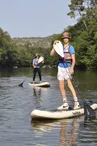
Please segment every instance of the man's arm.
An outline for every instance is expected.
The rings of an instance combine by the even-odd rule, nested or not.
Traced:
[[[74,69],[76,62],[75,54],[73,54],[71,55],[72,59],[72,64],[70,69],[70,73],[73,74],[74,73]]]

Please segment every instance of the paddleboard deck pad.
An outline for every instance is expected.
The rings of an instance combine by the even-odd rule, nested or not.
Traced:
[[[50,84],[47,82],[33,82],[35,83],[31,82],[28,84],[34,87],[50,87]]]
[[[55,111],[51,110],[53,111],[42,110],[34,109],[31,113],[31,118],[34,119],[63,119],[75,117],[80,116],[84,114],[84,108],[79,108],[81,109],[73,110],[67,110],[69,111],[61,110],[57,110]],[[95,103],[94,102],[91,106],[92,109],[95,110],[97,109],[97,104]]]

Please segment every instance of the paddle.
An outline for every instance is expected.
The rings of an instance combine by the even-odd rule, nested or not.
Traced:
[[[53,43],[53,47],[58,54],[63,58],[64,56],[63,50],[63,46],[61,42],[58,40]]]
[[[18,85],[18,86],[23,87],[23,84],[25,81],[30,75],[32,71],[31,69],[31,71],[27,77],[25,78],[23,82]]]
[[[42,56],[40,56],[38,60],[38,63],[40,63],[44,61],[44,57]]]
[[[18,86],[23,87],[23,84],[28,77],[26,77],[23,82],[18,85]]]
[[[85,100],[83,100],[83,99],[78,86],[76,84],[74,78],[73,79],[74,83],[77,90],[79,94],[81,99],[82,99],[84,107],[84,109],[85,119],[89,118],[92,119],[96,118],[96,115],[94,110],[90,107],[88,103],[87,104]],[[63,58],[64,56],[63,50],[63,46],[61,42],[57,40],[57,41],[54,42],[53,47],[58,54],[59,55]],[[66,62],[65,62],[67,66],[68,66]]]

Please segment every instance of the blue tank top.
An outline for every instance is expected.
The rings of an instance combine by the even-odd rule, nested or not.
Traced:
[[[38,63],[37,60],[38,59],[33,59],[32,63],[33,62],[34,63]],[[40,68],[40,66],[38,65],[34,68]]]

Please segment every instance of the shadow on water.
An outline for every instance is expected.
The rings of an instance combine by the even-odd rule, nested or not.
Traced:
[[[85,121],[83,125],[81,122],[80,126],[79,141],[80,144],[81,142],[81,145],[88,146],[96,146],[97,144],[97,116],[95,120],[90,120],[90,119]]]
[[[94,126],[97,125],[97,115],[95,119],[84,119],[84,126],[86,127],[90,125]]]

